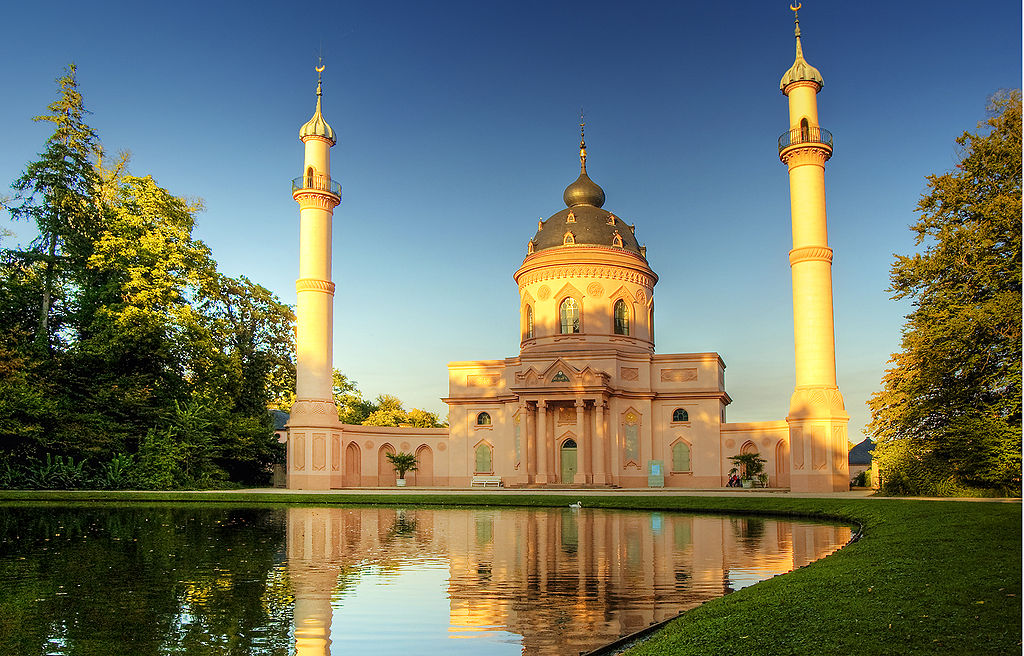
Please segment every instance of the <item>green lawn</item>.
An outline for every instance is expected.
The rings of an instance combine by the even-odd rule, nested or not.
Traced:
[[[864,537],[829,557],[798,570],[711,601],[691,611],[627,653],[631,656],[773,654],[848,655],[893,654],[1021,654],[1021,507],[1020,503],[854,499],[797,499],[782,497],[590,497],[580,494],[584,506],[782,515],[834,519],[861,524]],[[283,495],[255,492],[203,493],[33,492],[0,491],[0,501],[66,502],[71,501],[201,501],[217,503],[385,503],[392,504],[561,506],[568,502],[561,496],[516,496],[497,494],[429,496],[410,493],[399,496],[357,495]]]

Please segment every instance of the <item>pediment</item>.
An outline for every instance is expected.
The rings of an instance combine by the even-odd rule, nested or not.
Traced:
[[[581,370],[561,358],[557,358],[549,365],[539,370],[532,366],[525,371],[516,373],[516,383],[528,387],[561,387],[570,388],[587,386],[589,387],[607,385],[611,382],[611,376],[604,372],[594,369],[588,365]]]

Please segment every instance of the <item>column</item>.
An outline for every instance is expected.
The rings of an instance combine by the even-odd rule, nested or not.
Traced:
[[[598,485],[605,485],[611,483],[608,473],[608,455],[609,447],[605,427],[604,400],[599,398],[594,400],[594,417],[593,444],[594,477],[593,482]]]
[[[548,465],[548,457],[549,453],[547,435],[547,428],[546,405],[545,401],[537,401],[536,439],[537,461],[537,471],[535,479],[538,484],[545,484],[550,483]]]
[[[530,458],[532,451],[530,447],[530,415],[528,403],[524,400],[520,398],[519,407],[521,446],[522,451],[521,454],[520,474],[526,483],[530,483]]]
[[[584,400],[578,397],[575,402],[576,418],[576,424],[579,437],[577,444],[577,471],[574,477],[574,484],[586,484],[587,480],[588,460],[589,450],[586,446],[586,438],[584,426]]]

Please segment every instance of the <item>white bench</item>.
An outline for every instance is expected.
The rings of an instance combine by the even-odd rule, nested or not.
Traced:
[[[502,481],[500,476],[482,475],[474,475],[471,482],[471,487],[503,487]]]

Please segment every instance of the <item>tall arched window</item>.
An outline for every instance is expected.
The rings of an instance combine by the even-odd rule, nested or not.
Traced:
[[[579,306],[574,298],[569,297],[562,301],[559,309],[560,317],[560,330],[561,334],[565,334],[580,333],[580,313]]]
[[[626,304],[624,300],[620,299],[615,302],[613,311],[614,317],[614,334],[629,336],[629,312]]]
[[[679,441],[672,446],[672,471],[679,472],[686,472],[691,471],[691,454],[690,447],[685,442]]]
[[[534,337],[534,317],[532,305],[527,305],[525,315],[525,339],[531,339]]]
[[[801,142],[808,142],[810,138],[809,124],[807,118],[802,118],[800,122],[800,130]]]
[[[488,474],[493,473],[491,447],[485,443],[480,443],[475,450],[475,473],[480,474]]]

